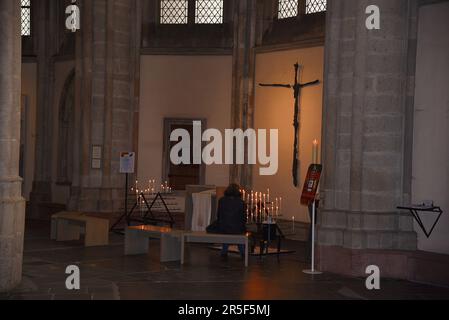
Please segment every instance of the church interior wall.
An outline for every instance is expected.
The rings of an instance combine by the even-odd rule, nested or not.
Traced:
[[[415,101],[414,140],[412,197],[415,204],[426,200],[432,200],[445,211],[442,216],[431,237],[427,239],[415,222],[415,229],[418,235],[418,250],[449,254],[449,244],[448,240],[449,228],[449,216],[446,212],[449,208],[449,166],[449,128],[447,124],[449,117],[449,93],[446,86],[449,81],[449,39],[446,33],[440,30],[449,30],[449,2],[423,6],[420,8],[419,22],[417,66]],[[424,221],[425,225],[429,228],[435,219],[435,215],[429,215]]]
[[[150,179],[161,181],[163,166],[163,130],[165,118],[202,119],[207,120],[207,127],[222,130],[230,128],[231,120],[232,74],[232,56],[148,55],[141,55],[141,65],[139,138],[138,175],[140,181],[146,181]],[[206,172],[205,183],[211,185],[224,186],[229,183],[229,166],[223,165],[206,166]]]
[[[312,161],[312,150],[313,140],[316,139],[321,142],[323,88],[321,83],[320,85],[306,88],[302,91],[300,105],[301,109],[300,150],[300,184],[298,188],[294,187],[292,181],[292,166],[294,130],[293,126],[294,102],[293,95],[291,90],[276,88],[263,88],[256,85],[255,101],[255,129],[279,129],[279,172],[274,176],[259,176],[259,166],[254,166],[254,188],[259,191],[264,191],[270,188],[271,194],[275,196],[283,196],[283,219],[291,220],[294,216],[296,221],[309,222],[308,211],[306,207],[300,205],[300,198],[304,180],[309,166]],[[324,46],[299,49],[278,51],[269,53],[259,53],[256,57],[256,83],[291,83],[295,80],[293,66],[297,61],[303,66],[300,81],[305,82],[317,80],[323,81],[324,63]]]

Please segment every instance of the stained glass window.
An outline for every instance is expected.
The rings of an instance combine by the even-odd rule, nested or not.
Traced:
[[[223,24],[223,0],[196,0],[196,4],[195,23],[200,24]]]
[[[327,1],[325,0],[307,0],[306,3],[306,14],[310,14],[320,12],[326,11],[327,3]]]
[[[188,24],[188,0],[161,0],[161,13],[160,20],[161,24]]]
[[[21,0],[21,35],[24,36],[30,36],[31,34],[31,0]]]
[[[278,9],[278,19],[282,19],[299,16],[298,15],[298,0],[279,0]]]

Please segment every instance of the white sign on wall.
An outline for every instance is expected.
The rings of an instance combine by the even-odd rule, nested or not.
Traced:
[[[91,162],[92,169],[101,169],[102,167],[102,146],[98,145],[94,145],[93,147],[92,145],[92,164]]]
[[[134,173],[135,169],[135,152],[122,152],[120,158],[120,173],[126,173],[130,174]]]

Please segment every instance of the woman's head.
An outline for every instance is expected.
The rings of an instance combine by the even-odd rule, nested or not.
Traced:
[[[229,185],[225,192],[225,196],[228,197],[240,197],[242,196],[240,190],[240,186],[236,184],[233,184]]]

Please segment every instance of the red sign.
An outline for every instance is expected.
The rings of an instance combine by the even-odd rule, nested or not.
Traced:
[[[322,165],[313,164],[309,168],[307,176],[305,182],[301,198],[301,204],[306,205],[310,205],[316,197],[317,192],[321,176],[322,170]]]

